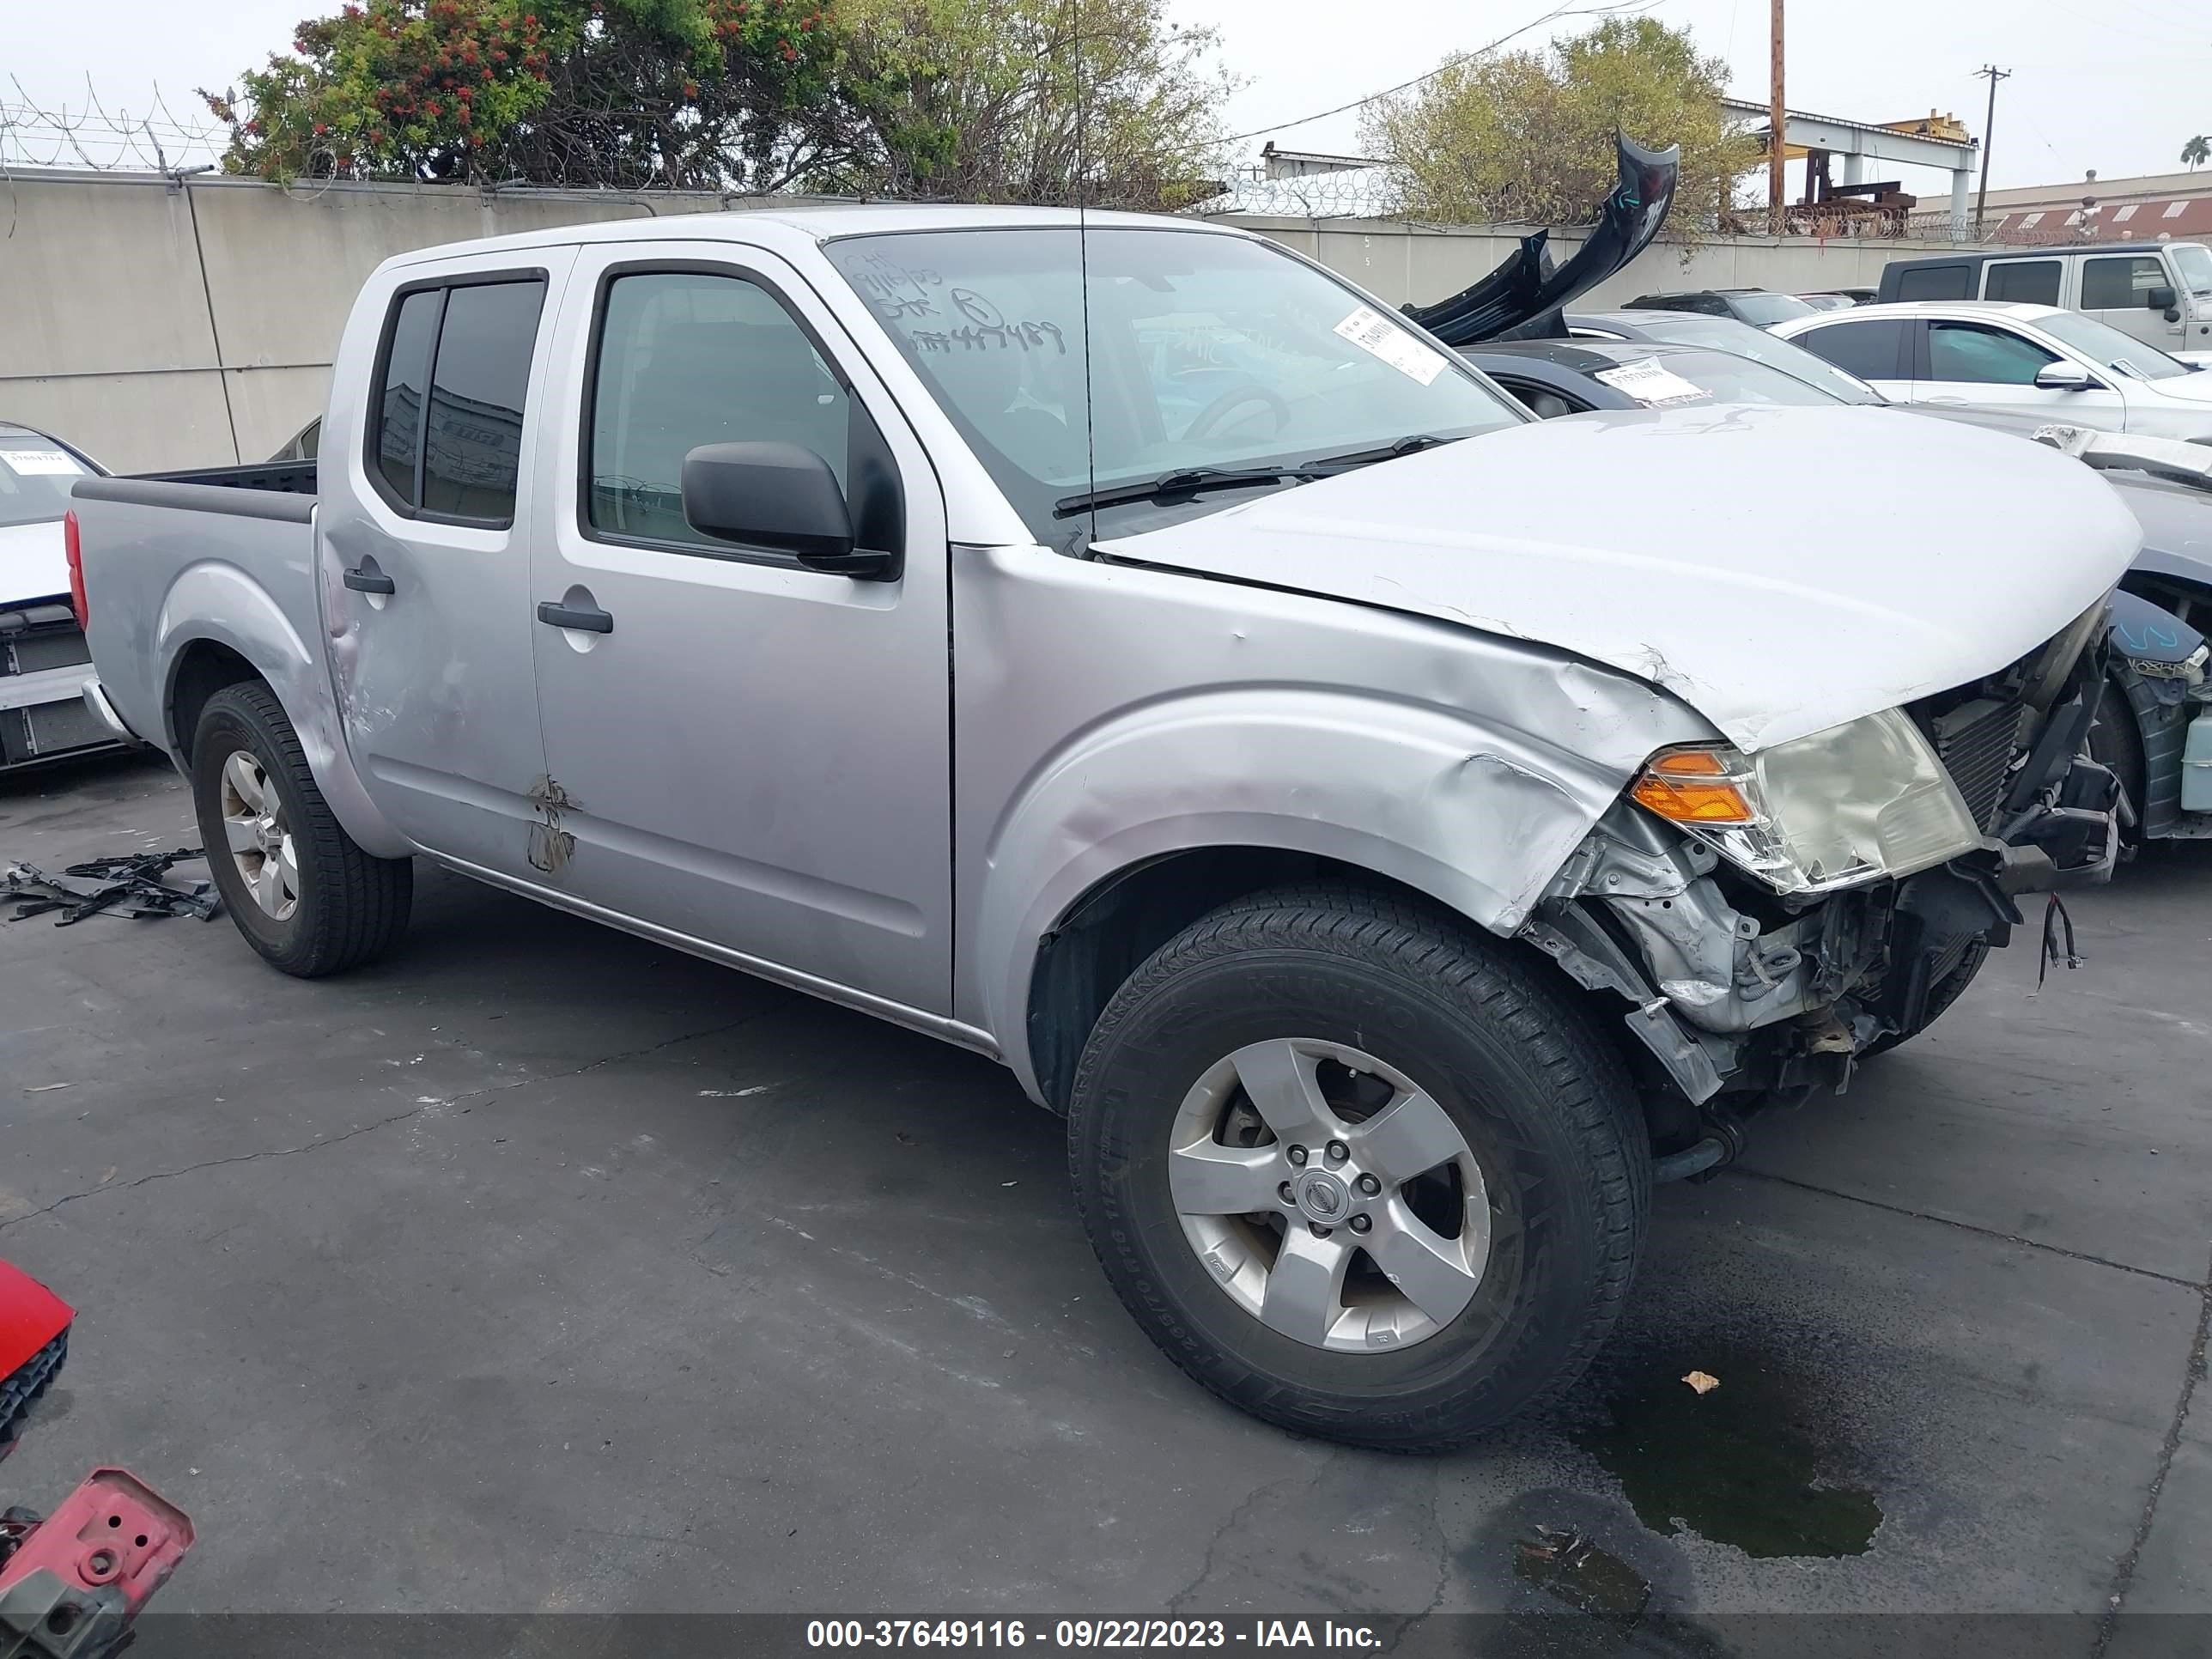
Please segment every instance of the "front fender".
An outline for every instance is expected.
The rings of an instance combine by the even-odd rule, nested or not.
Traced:
[[[1242,846],[1318,855],[1407,884],[1500,935],[1514,933],[1557,869],[1629,781],[1617,759],[1596,763],[1520,732],[1432,707],[1318,690],[1243,688],[1131,711],[1080,735],[1032,775],[999,821],[988,846],[975,935],[986,1020],[1025,1088],[1037,1092],[1024,1016],[1040,944],[1087,893],[1115,873],[1174,852]],[[1702,734],[1702,726],[1684,709],[1681,732],[1657,732],[1638,751]]]
[[[186,566],[166,592],[156,619],[155,648],[162,687],[161,726],[172,757],[182,757],[189,734],[175,729],[178,671],[194,644],[205,641],[225,647],[247,661],[268,684],[295,730],[314,779],[340,824],[363,849],[378,857],[405,857],[416,849],[391,825],[370,798],[343,743],[332,690],[321,659],[264,587],[236,565],[210,559]]]

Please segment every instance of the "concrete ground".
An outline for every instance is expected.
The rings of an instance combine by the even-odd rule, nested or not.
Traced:
[[[2212,846],[2152,856],[2073,906],[2088,966],[2035,995],[2033,950],[2014,948],[1926,1038],[1865,1070],[1851,1093],[1764,1123],[1745,1169],[1662,1194],[1633,1313],[1569,1408],[1449,1459],[1391,1459],[1294,1438],[1218,1405],[1158,1355],[1109,1291],[1071,1212],[1059,1125],[977,1058],[424,868],[405,947],[367,972],[307,984],[266,970],[222,921],[0,924],[0,1249],[82,1309],[68,1370],[0,1485],[8,1501],[57,1497],[97,1461],[125,1462],[191,1510],[202,1541],[161,1605],[171,1610],[1409,1611],[1513,1608],[1533,1593],[1538,1526],[1574,1530],[1619,1571],[1552,1594],[1600,1606],[1620,1588],[1651,1618],[1788,1611],[2071,1613],[2062,1651],[2102,1650],[2110,1609],[2212,1613],[2212,1407],[2201,1390],[2212,1243]],[[185,796],[165,769],[127,759],[0,783],[0,857],[45,865],[191,840]],[[1674,1380],[1695,1367],[1722,1381],[1702,1401]]]

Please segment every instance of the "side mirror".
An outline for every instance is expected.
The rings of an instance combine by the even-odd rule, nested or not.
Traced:
[[[2065,392],[2081,392],[2096,388],[2100,383],[2088,370],[2071,362],[2060,362],[2045,365],[2036,374],[2033,384],[2039,389]],[[687,509],[689,497],[687,486]]]
[[[688,452],[682,468],[681,498],[684,517],[692,528],[710,538],[790,553],[809,568],[866,580],[881,580],[892,571],[894,553],[857,549],[850,511],[833,471],[820,455],[799,445],[784,442],[736,442],[702,446]]]
[[[2172,286],[2157,286],[2148,290],[2145,296],[2145,307],[2155,311],[2166,311],[2178,308],[2178,297],[2176,290]]]

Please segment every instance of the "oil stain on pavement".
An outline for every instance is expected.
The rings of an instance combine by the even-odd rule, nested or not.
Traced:
[[[1645,1527],[1668,1536],[1683,1528],[1757,1559],[1846,1557],[1865,1553],[1883,1517],[1874,1494],[1828,1479],[1837,1460],[1814,1426],[1833,1415],[1823,1410],[1815,1387],[1778,1358],[1736,1345],[1701,1342],[1648,1353],[1632,1366],[1615,1367],[1600,1393],[1601,1409],[1568,1431],[1571,1438],[1620,1481],[1625,1496]],[[1718,1377],[1719,1385],[1703,1394],[1682,1379],[1696,1369]]]

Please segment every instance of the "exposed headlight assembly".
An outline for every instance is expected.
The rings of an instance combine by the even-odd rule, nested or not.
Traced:
[[[2209,664],[2212,664],[2212,642],[2207,642],[2179,661],[2150,659],[2130,657],[2124,659],[2134,672],[2146,678],[2179,680],[2193,686],[2206,678]]]
[[[1820,892],[1929,868],[1981,845],[1982,832],[1930,745],[1902,709],[1890,709],[1806,736],[1748,757],[1725,744],[1672,747],[1654,756],[1631,787],[1632,797],[1644,807],[1704,840],[1729,859],[1785,894]]]

